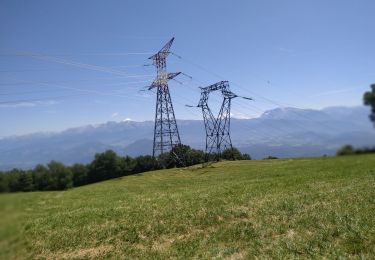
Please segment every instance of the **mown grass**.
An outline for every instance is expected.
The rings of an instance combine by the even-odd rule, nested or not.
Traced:
[[[135,175],[61,192],[38,192],[0,195],[0,259],[59,258],[126,258],[130,259],[201,258],[338,258],[342,257],[375,258],[375,155],[365,155],[334,158],[297,159],[254,161],[220,162],[207,168],[171,169]]]

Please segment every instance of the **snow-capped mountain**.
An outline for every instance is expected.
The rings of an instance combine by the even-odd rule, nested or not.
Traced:
[[[298,156],[320,156],[324,154],[334,154],[337,148],[348,143],[357,146],[375,146],[375,130],[368,118],[369,109],[365,107],[330,107],[320,110],[289,108],[277,108],[266,112],[258,118],[248,119],[232,119],[231,126],[231,134],[233,145],[250,154],[253,158],[258,159],[270,155],[281,157]],[[109,122],[98,125],[91,125],[69,129],[56,133],[39,133],[0,139],[0,169],[8,169],[12,167],[20,167],[27,168],[32,167],[39,163],[46,163],[53,159],[69,164],[80,162],[86,163],[92,160],[96,153],[110,148],[122,155],[129,155],[134,156],[152,153],[153,121],[138,122],[130,121],[123,122]],[[179,120],[178,124],[182,142],[198,149],[203,149],[205,142],[205,134],[203,121],[198,120]]]

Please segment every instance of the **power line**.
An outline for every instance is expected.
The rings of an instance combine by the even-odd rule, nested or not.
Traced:
[[[28,72],[47,71],[65,71],[70,69],[68,68],[27,68],[25,69],[0,69],[0,73],[22,72]],[[109,66],[109,68],[114,68],[112,69],[121,68],[142,68],[148,66],[152,64],[134,64],[132,65],[125,65],[113,66]]]
[[[265,125],[270,128],[284,134],[291,134],[282,129],[276,128],[273,126],[264,121],[258,121],[263,125]],[[246,106],[252,106],[247,102],[245,102],[241,100],[242,101],[242,105],[244,104]],[[232,108],[233,112],[243,113],[243,112]],[[211,98],[218,102],[222,102],[219,100],[218,100],[215,96]],[[196,90],[199,91],[197,88],[193,88],[191,85],[183,83],[184,84],[187,86],[191,87]],[[255,130],[250,130],[252,129],[248,127],[245,129],[253,131]],[[245,113],[244,114],[248,116],[250,115],[246,113]],[[264,137],[267,135],[261,135]],[[242,128],[245,126],[239,126],[242,127]]]
[[[16,92],[0,93],[0,96],[6,96],[32,94],[37,94],[46,92],[57,91],[61,91],[70,90],[65,88],[63,89],[53,89],[45,90],[47,89],[41,90],[37,90],[20,92]],[[133,87],[130,85],[142,83],[146,83],[150,82],[147,80],[142,81],[126,82],[112,84],[102,85],[100,86],[103,87],[122,86],[129,86],[126,88]],[[48,82],[32,82],[32,85],[48,84],[52,84],[54,83]],[[129,90],[119,89],[112,89],[106,91],[113,92],[127,91]],[[135,87],[133,88],[138,88],[138,86],[133,86]],[[42,85],[42,87],[46,87],[44,86]],[[36,86],[39,87],[41,86]]]
[[[119,52],[115,53],[85,53],[57,54],[52,54],[53,56],[64,57],[84,56],[122,56],[141,55],[150,55],[154,53],[152,52]],[[0,56],[29,56],[27,55],[29,54],[17,52],[19,53],[0,53]]]
[[[29,91],[21,92],[5,93],[0,93],[0,96],[6,96],[19,95],[30,94],[43,93],[48,92],[55,91],[57,90],[40,90],[38,91]]]
[[[47,100],[60,99],[62,99],[70,97],[82,96],[84,94],[74,94],[76,95],[72,95],[58,96],[50,97],[34,99],[22,99],[18,100],[4,101],[0,101],[0,105],[9,104],[15,104],[24,103],[35,102]]]
[[[243,87],[239,84],[235,82],[232,82],[232,84],[253,95],[257,96],[262,99],[271,104],[275,105],[279,107],[285,107],[282,103],[263,96],[263,95],[257,93],[253,91],[247,89]],[[224,79],[224,77],[216,73],[209,70],[202,66],[184,58],[180,55],[174,54],[175,56],[184,61],[191,64],[192,65],[220,79]],[[303,115],[293,110],[289,111],[302,118],[309,119],[307,120],[312,120],[309,116]],[[333,127],[322,122],[322,124],[325,124],[327,128],[331,128],[329,129],[336,131],[340,129],[333,128]],[[310,109],[308,108],[301,108],[292,104],[287,105],[292,106],[299,109]]]
[[[40,82],[47,83],[55,84],[56,83],[61,84],[59,83],[83,82],[87,82],[95,80],[108,79],[114,79],[112,78],[92,78],[90,79],[82,79],[72,80],[54,81],[40,81]],[[9,83],[0,83],[0,86],[4,86],[21,85],[32,85],[36,83],[32,82],[28,83],[16,82],[13,82]],[[149,75],[134,75],[131,77],[120,77],[117,79],[130,78],[148,78],[155,75]],[[139,81],[134,82],[136,83],[141,82]],[[140,81],[142,82],[147,82],[149,81]],[[127,83],[126,81],[125,83]],[[39,81],[38,83],[39,84]]]
[[[105,67],[101,66],[84,63],[60,58],[41,54],[37,53],[20,53],[21,56],[31,57],[32,58],[61,64],[68,65],[84,69],[109,73],[122,76],[131,76],[123,71]]]
[[[42,82],[37,83],[36,81],[35,84],[39,84],[41,86],[52,87],[60,89],[71,90],[88,93],[90,94],[94,94],[106,96],[110,96],[126,98],[131,99],[131,98],[136,99],[138,98],[136,98],[125,95],[121,95],[110,93],[93,90],[78,88],[73,87],[63,86],[55,84],[51,84]],[[33,82],[31,81],[23,81],[26,82]],[[21,81],[23,80],[19,80],[17,81]]]
[[[266,121],[262,120],[259,120],[259,123],[266,126],[267,127],[272,129],[277,132],[287,135],[291,134],[292,133],[284,130],[285,129],[277,128],[275,127]],[[241,101],[243,100],[237,100],[242,103],[241,104],[242,106],[246,106],[252,110],[254,110],[250,107],[257,107],[253,104],[251,104],[247,102]],[[298,124],[297,122],[293,122],[294,125],[299,128],[306,131],[306,130],[310,132],[309,129],[306,128]],[[198,88],[195,88],[191,85],[184,82],[181,82],[181,83],[186,85],[186,86],[190,87],[195,90],[199,91]],[[232,112],[237,112],[242,113],[246,116],[248,116],[250,115],[241,111],[233,109],[235,110]],[[216,101],[220,102],[222,102],[214,97],[211,97],[215,100],[216,99]],[[259,112],[264,112],[258,108],[259,109],[255,109]],[[191,79],[195,81],[197,81],[197,80],[190,76]],[[247,126],[247,130],[250,130],[249,126],[248,128]],[[245,126],[239,126],[243,128]],[[311,133],[315,135],[317,134],[313,133]]]
[[[267,135],[264,134],[249,127],[245,125],[240,124],[239,127],[247,131],[249,131],[253,133],[266,139],[276,140],[270,136],[270,132],[267,132]],[[278,129],[280,128],[275,128],[274,126],[267,123],[263,121],[258,121],[260,124],[270,128],[277,132],[289,135],[289,133],[283,130]],[[199,89],[191,85],[191,83],[183,82],[183,81],[179,83],[182,84],[186,86],[191,88],[193,90],[200,92]],[[184,96],[179,95],[175,95],[189,102],[189,104],[194,104],[195,102],[189,99],[188,99]],[[186,110],[188,111],[192,114],[197,117],[201,117],[197,113],[193,113],[190,109]],[[219,100],[214,96],[210,98],[213,99],[218,102],[222,102]],[[232,108],[233,112],[239,112],[239,110],[233,109]],[[279,137],[274,134],[271,134],[274,137]],[[182,103],[177,101],[174,102],[176,102],[183,105]],[[250,115],[246,113],[245,113],[243,114],[248,116]],[[188,77],[192,79],[191,75]]]

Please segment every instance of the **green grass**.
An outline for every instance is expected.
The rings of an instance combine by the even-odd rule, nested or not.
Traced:
[[[43,192],[8,194],[0,195],[0,259],[59,258],[146,258],[151,259],[174,258],[275,258],[375,258],[375,155],[332,158],[296,159],[253,161],[221,162],[206,168],[172,169],[146,173],[86,186],[62,192]]]

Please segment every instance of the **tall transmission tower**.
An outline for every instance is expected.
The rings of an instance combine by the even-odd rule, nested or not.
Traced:
[[[206,161],[209,157],[209,155],[215,153],[217,158],[218,159],[223,151],[229,148],[233,148],[230,135],[230,119],[231,101],[233,98],[240,97],[246,99],[253,100],[250,98],[239,96],[231,92],[228,81],[222,81],[201,89],[201,97],[198,105],[202,110],[206,133],[206,155],[207,153]],[[221,91],[223,98],[222,105],[216,118],[210,108],[208,104],[209,94],[215,91]]]
[[[156,88],[157,96],[155,118],[153,150],[153,158],[155,156],[169,151],[176,146],[182,145],[181,144],[179,133],[176,121],[173,107],[168,85],[168,81],[176,77],[181,72],[173,73],[166,73],[166,59],[169,54],[169,50],[175,38],[172,38],[160,51],[149,58],[153,60],[153,65],[155,65],[157,70],[157,76],[149,88],[149,90]],[[177,154],[174,153],[175,159],[181,161]]]

